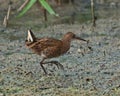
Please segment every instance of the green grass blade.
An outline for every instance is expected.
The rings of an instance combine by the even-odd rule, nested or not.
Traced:
[[[17,17],[20,17],[24,15],[33,5],[37,0],[30,0],[29,2],[18,15]]]
[[[39,0],[39,1],[44,8],[51,14],[57,16],[59,15],[57,14],[53,11],[53,10],[45,0]]]

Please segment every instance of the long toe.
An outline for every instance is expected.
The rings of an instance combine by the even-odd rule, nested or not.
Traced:
[[[64,68],[62,64],[59,64],[59,65],[62,70],[64,70]]]
[[[58,62],[56,62],[60,69],[61,68],[63,71],[64,69],[64,68],[62,64]]]
[[[59,68],[63,70],[64,70],[64,68],[62,64],[61,64],[57,61],[52,61],[50,62],[56,65],[59,70]]]
[[[64,68],[62,64],[56,61],[56,62],[60,69],[61,68],[63,71],[64,69]]]

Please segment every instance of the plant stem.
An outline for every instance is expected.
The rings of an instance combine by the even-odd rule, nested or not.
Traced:
[[[94,0],[91,0],[91,8],[92,18],[92,22],[94,28],[96,25],[96,19],[94,9]]]

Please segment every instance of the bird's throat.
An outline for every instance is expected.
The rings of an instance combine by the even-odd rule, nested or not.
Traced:
[[[66,53],[70,48],[71,40],[63,39],[62,42],[63,42],[62,49],[62,53]]]

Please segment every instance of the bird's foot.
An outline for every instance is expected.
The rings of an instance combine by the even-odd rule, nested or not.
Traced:
[[[64,70],[64,68],[62,64],[61,64],[57,61],[52,61],[50,62],[56,65],[59,70],[59,68],[63,70]]]

